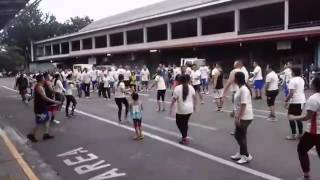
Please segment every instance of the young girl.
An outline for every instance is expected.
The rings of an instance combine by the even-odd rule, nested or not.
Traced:
[[[144,137],[142,133],[141,125],[142,121],[142,114],[143,108],[142,103],[139,99],[139,95],[135,92],[131,94],[132,102],[130,104],[130,109],[131,117],[133,121],[136,134],[133,139],[136,140],[142,140]]]

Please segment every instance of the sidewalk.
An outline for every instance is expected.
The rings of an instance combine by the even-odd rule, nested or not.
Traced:
[[[5,132],[0,129],[0,180],[34,180],[34,179],[28,172],[28,166],[17,151],[16,149],[8,137]],[[27,173],[24,172],[26,171]],[[32,170],[31,173],[32,175]],[[26,175],[28,174],[29,176]]]

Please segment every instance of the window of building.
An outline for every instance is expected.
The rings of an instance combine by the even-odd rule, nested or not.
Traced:
[[[39,57],[45,56],[44,55],[44,47],[42,46],[37,46],[36,56]]]
[[[150,27],[147,28],[147,42],[151,42],[158,41],[167,40],[168,38],[167,24],[163,24],[165,25],[161,25]]]
[[[98,48],[103,48],[107,47],[107,36],[105,35],[103,36],[99,36],[95,37],[95,47]]]
[[[202,35],[218,34],[220,33],[233,32],[234,30],[234,12],[230,12],[226,13],[220,14],[204,17],[202,19]]]
[[[76,41],[72,41],[71,45],[72,43],[72,51],[79,51],[80,49],[80,40],[74,40]]]
[[[284,28],[284,3],[273,3],[275,4],[271,4],[252,8],[245,9],[240,11],[240,34],[256,33],[261,32],[271,31],[278,30],[283,30]]]
[[[61,50],[62,50],[61,54],[69,54],[69,42],[63,42],[65,43],[61,43]]]
[[[46,47],[45,45],[45,56],[51,56],[52,55],[51,52],[51,45],[47,45]]]
[[[318,0],[309,0],[305,1],[297,0],[290,0],[289,3],[289,28],[298,28],[315,26],[319,26],[320,24],[320,12],[319,14],[320,1]]]
[[[189,20],[172,23],[172,39],[184,38],[188,37],[192,37],[197,36],[197,19],[193,19]]]
[[[60,53],[60,45],[58,44],[54,44],[53,47],[53,55],[59,55]]]
[[[124,44],[123,33],[124,32],[122,32],[118,33],[110,34],[110,46],[120,46]]]
[[[143,33],[143,29],[139,29],[135,30],[127,31],[127,44],[133,44],[142,43],[144,42],[143,35],[144,37]]]
[[[83,44],[83,48],[84,50],[91,49],[92,49],[92,38],[87,38],[82,40]]]

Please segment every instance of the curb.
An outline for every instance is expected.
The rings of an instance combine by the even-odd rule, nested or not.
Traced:
[[[28,178],[30,180],[39,180],[39,179],[35,174],[30,167],[18,152],[18,151],[12,142],[4,131],[0,129],[0,135],[7,147],[11,154],[17,162],[25,174]]]

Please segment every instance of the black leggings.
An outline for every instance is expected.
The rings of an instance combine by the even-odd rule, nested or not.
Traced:
[[[320,159],[320,137],[319,133],[318,135],[315,134],[305,133],[301,139],[298,145],[298,153],[301,166],[304,173],[309,173],[310,171],[310,162],[308,154],[308,151],[314,147],[315,145],[317,153]]]
[[[85,97],[89,97],[90,95],[90,83],[88,84],[84,83],[84,85]]]
[[[115,101],[118,107],[118,120],[121,121],[122,105],[123,103],[125,106],[125,111],[126,113],[125,115],[126,119],[129,111],[129,106],[128,102],[126,98],[115,98]]]
[[[110,92],[111,94],[110,89],[109,87],[107,88],[103,87],[102,94],[104,98],[109,98],[110,100],[111,97],[111,95]]]
[[[71,101],[72,103],[72,113],[73,113],[77,104],[77,102],[75,98],[73,97],[75,96],[70,95],[66,95],[66,115],[69,115],[69,108]]]
[[[176,123],[179,130],[181,132],[182,138],[186,138],[188,133],[188,122],[191,115],[192,114],[176,114]]]
[[[303,134],[303,123],[300,121],[289,121],[290,126],[292,134],[295,135],[297,133],[296,130],[296,123],[298,127],[299,134]]]
[[[235,133],[235,138],[240,147],[240,154],[242,155],[249,156],[247,145],[247,130],[252,121],[253,120],[240,120],[240,126],[236,126]]]

